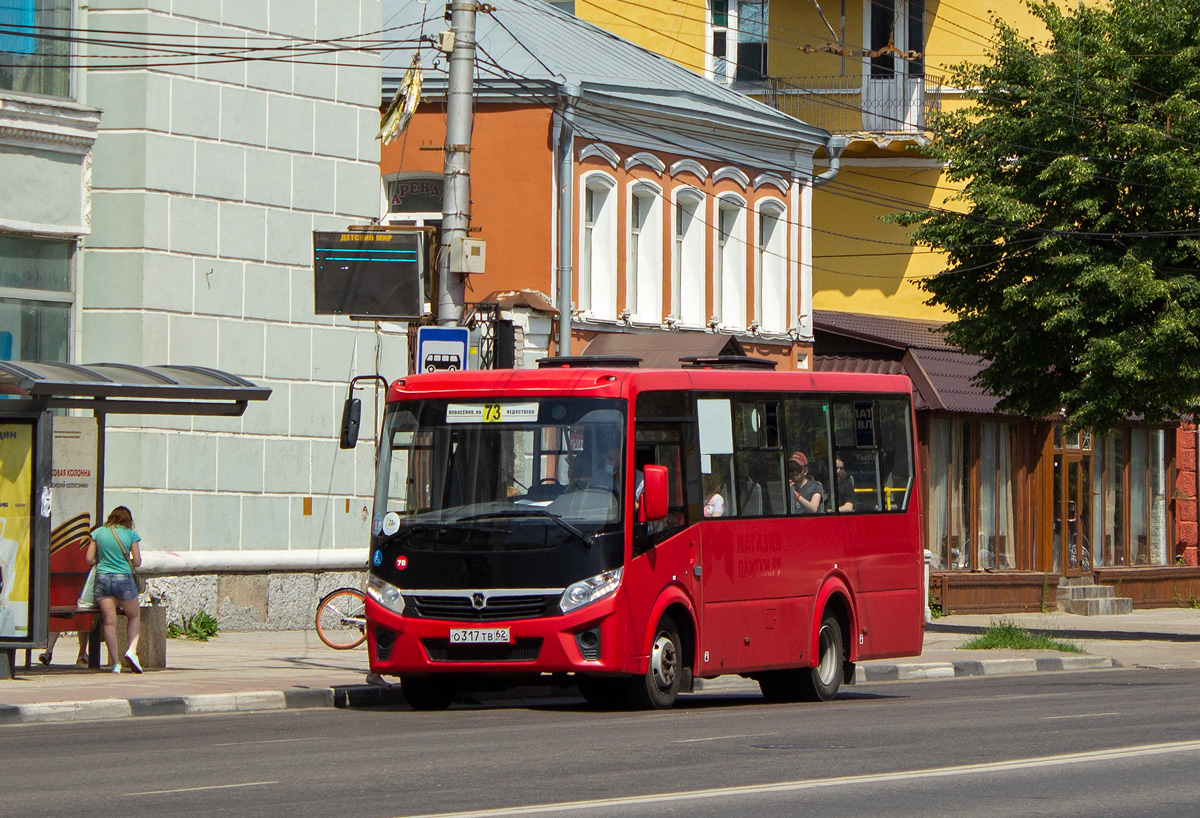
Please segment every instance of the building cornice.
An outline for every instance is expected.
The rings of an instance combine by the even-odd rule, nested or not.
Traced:
[[[90,151],[96,139],[101,113],[98,109],[87,107],[71,101],[48,98],[36,98],[0,92],[0,146],[30,149],[78,155],[84,155]]]

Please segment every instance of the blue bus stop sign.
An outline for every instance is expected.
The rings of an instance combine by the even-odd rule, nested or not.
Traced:
[[[455,371],[468,369],[469,329],[459,327],[442,327],[424,326],[417,329],[417,353],[415,359],[418,372]]]

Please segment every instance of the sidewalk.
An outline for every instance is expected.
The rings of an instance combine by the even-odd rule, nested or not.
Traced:
[[[0,680],[0,724],[310,707],[363,706],[403,702],[397,687],[366,686],[367,658],[365,646],[349,651],[334,651],[324,646],[312,631],[224,633],[206,643],[172,640],[167,645],[167,669],[115,674],[74,668],[75,638],[65,636],[56,647],[56,664],[46,668],[37,663],[35,650],[31,670],[19,668],[14,680]],[[1200,668],[1200,609],[1136,610],[1132,615],[1084,617],[1065,614],[963,615],[942,617],[927,627],[922,656],[863,662],[858,665],[858,682],[1124,667]],[[1030,630],[1050,632],[1081,647],[1085,653],[962,650],[959,646],[994,620],[1007,618]],[[734,676],[696,683],[698,691],[757,691],[757,683]]]

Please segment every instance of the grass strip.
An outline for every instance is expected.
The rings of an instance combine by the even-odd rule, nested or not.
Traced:
[[[1047,650],[1063,652],[1080,653],[1084,652],[1078,645],[1058,638],[1053,633],[1035,633],[1020,627],[1011,618],[992,621],[982,634],[961,645],[962,649],[979,650],[998,649],[1021,650]]]

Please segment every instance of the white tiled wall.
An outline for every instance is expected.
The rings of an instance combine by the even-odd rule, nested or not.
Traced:
[[[150,550],[240,550],[365,547],[369,524],[361,508],[370,505],[374,412],[364,406],[364,439],[353,453],[338,450],[336,438],[347,378],[373,372],[378,349],[388,378],[403,374],[406,338],[400,326],[382,331],[312,314],[311,230],[363,223],[378,213],[379,188],[377,128],[380,79],[377,61],[363,51],[323,56],[317,65],[274,60],[95,71],[88,75],[86,102],[104,110],[93,170],[93,229],[81,261],[82,340],[77,360],[212,366],[241,375],[274,390],[266,404],[252,404],[242,418],[109,417],[107,506],[127,502]],[[200,38],[183,42],[240,47],[270,37],[329,39],[379,31],[382,26],[379,0],[92,0],[87,25],[152,38],[171,33]]]

